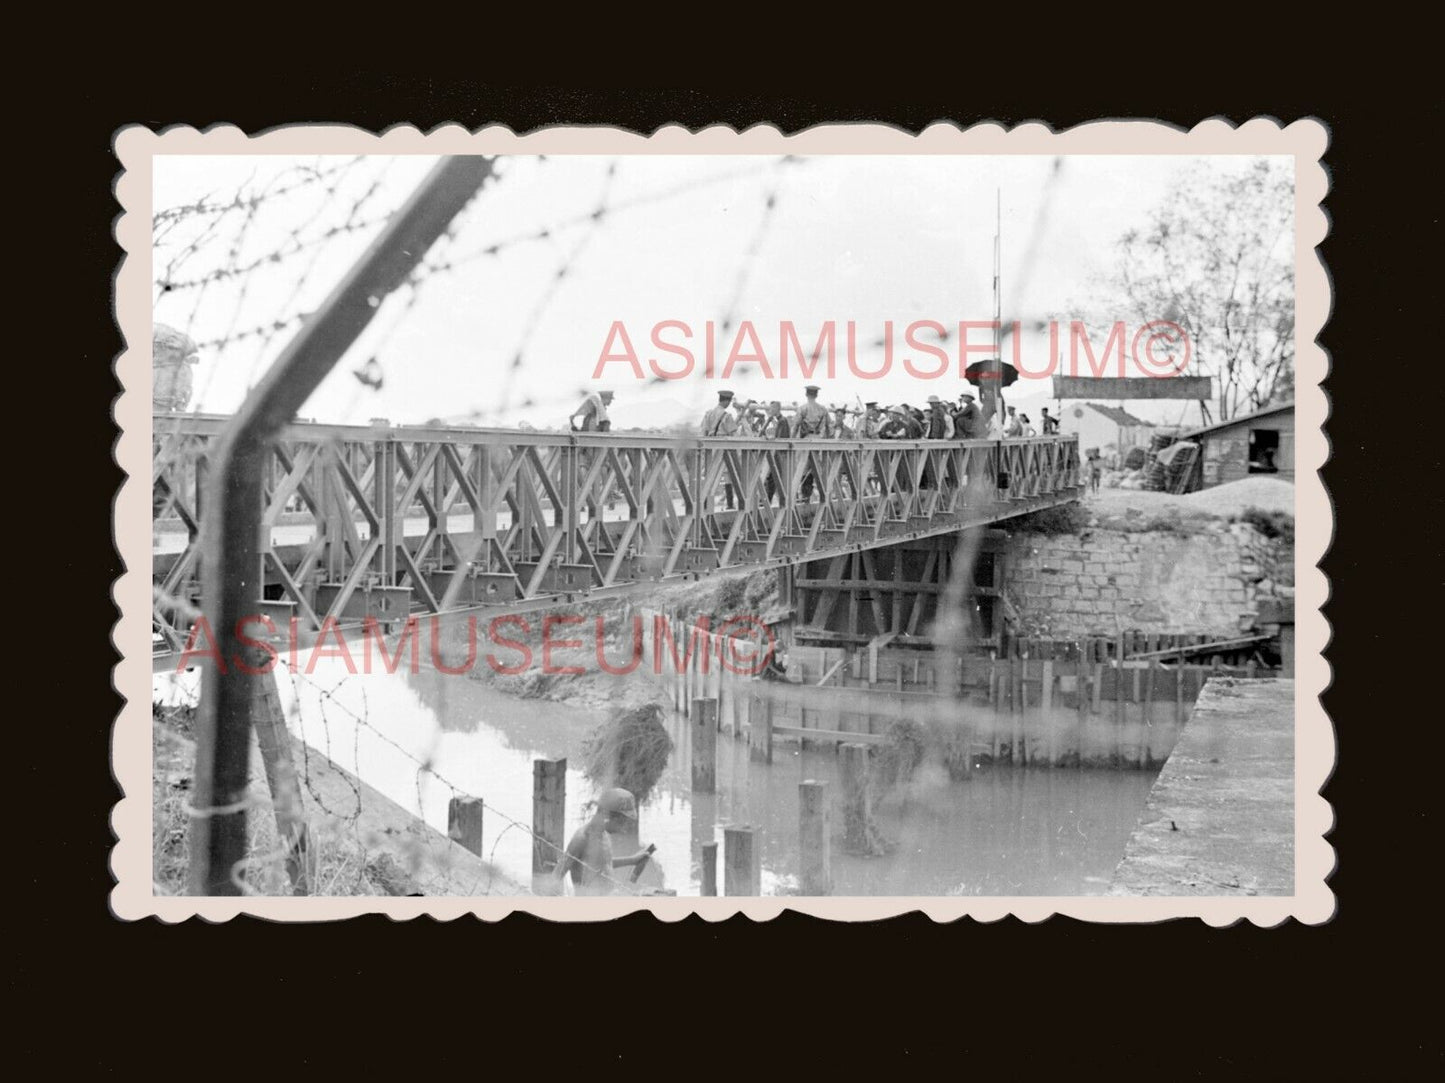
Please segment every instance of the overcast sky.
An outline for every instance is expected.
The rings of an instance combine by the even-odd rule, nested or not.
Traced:
[[[587,387],[612,386],[618,426],[669,423],[710,406],[722,381],[700,376],[705,321],[752,320],[776,370],[780,322],[792,321],[806,350],[830,319],[840,331],[838,376],[825,384],[824,401],[922,402],[930,392],[953,399],[962,389],[954,340],[948,377],[922,381],[903,370],[903,356],[937,364],[900,340],[909,321],[990,320],[996,197],[1002,201],[1004,315],[1028,319],[1078,313],[1115,262],[1115,242],[1125,230],[1142,226],[1175,178],[1187,171],[1240,171],[1248,158],[1069,157],[1059,166],[1043,157],[820,157],[789,163],[755,157],[511,158],[458,221],[455,238],[432,256],[462,259],[457,268],[430,278],[411,305],[396,295],[301,413],[321,420],[359,422],[380,416],[399,423],[475,416],[487,424],[561,426]],[[155,320],[186,330],[204,346],[192,409],[231,413],[293,331],[291,324],[265,347],[245,331],[314,307],[375,234],[378,220],[407,197],[434,158],[366,159],[342,171],[345,159],[170,156],[156,160],[156,210],[275,187],[292,190],[260,202],[255,214],[193,215],[157,239]],[[684,381],[638,383],[621,363],[592,378],[614,322],[622,320],[644,365],[653,356],[672,369],[681,362],[648,342],[653,326],[670,319],[691,325],[699,373]],[[856,323],[860,366],[876,371],[887,319],[898,337],[891,376],[867,382],[848,374],[842,338],[848,320]],[[741,367],[726,385],[748,397],[800,400],[805,379],[767,380],[751,365]],[[1025,366],[1042,368],[1048,340],[1030,335],[1023,340]],[[383,375],[380,390],[365,386],[351,373],[374,355]],[[295,186],[297,165],[330,169],[325,182]],[[1048,384],[1040,380],[1016,389],[1016,401],[1043,400]],[[253,264],[251,273],[187,286],[210,272]],[[552,236],[484,250],[548,227]],[[736,331],[720,337],[719,369]],[[511,360],[520,353],[524,363],[511,381]],[[611,209],[596,222],[588,215],[603,204]]]

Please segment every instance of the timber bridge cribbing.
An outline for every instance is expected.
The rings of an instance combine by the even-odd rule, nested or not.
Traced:
[[[313,633],[329,619],[346,628],[372,616],[384,624],[417,613],[450,616],[525,610],[728,569],[800,563],[980,526],[1075,499],[1082,492],[1077,439],[1057,436],[1011,440],[935,441],[706,439],[635,433],[580,434],[427,426],[347,426],[298,422],[286,426],[266,458],[260,549],[258,612]],[[158,413],[153,426],[153,625],[157,666],[173,665],[200,605],[200,572],[207,511],[202,498],[213,453],[229,417]]]

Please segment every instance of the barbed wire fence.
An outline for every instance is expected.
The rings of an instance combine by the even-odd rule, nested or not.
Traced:
[[[252,384],[284,339],[304,321],[317,290],[328,285],[350,249],[359,249],[387,221],[387,185],[395,160],[354,159],[292,166],[256,185],[254,175],[224,199],[214,194],[155,213],[157,314],[177,323],[212,360],[196,401],[203,405],[223,365],[243,365]],[[535,338],[584,269],[584,258],[604,231],[618,227],[626,212],[653,207],[714,185],[757,180],[757,220],[717,314],[718,327],[730,332],[745,311],[748,289],[782,202],[786,176],[799,159],[784,157],[630,197],[615,198],[618,161],[609,162],[589,208],[538,226],[490,239],[475,237],[487,200],[478,198],[456,219],[384,306],[382,327],[366,337],[344,416],[351,417],[387,384],[401,360],[389,348],[412,319],[429,284],[527,246],[546,246],[556,255],[509,350],[499,388],[485,399],[462,405],[453,418],[477,426],[507,420],[511,410],[574,406],[589,387],[581,382],[544,394],[518,395],[517,376],[528,366]],[[311,801],[347,836],[350,851],[365,854],[369,842],[359,830],[364,791],[353,783],[351,807],[336,808],[314,781],[310,749],[332,761],[333,711],[342,714],[352,739],[352,763],[358,765],[363,731],[412,765],[417,815],[425,815],[425,789],[434,782],[454,797],[479,799],[506,826],[492,843],[492,858],[505,835],[518,831],[562,855],[561,849],[481,794],[473,793],[436,770],[438,726],[420,755],[372,724],[369,708],[351,709],[331,690],[284,664],[276,671],[292,688],[291,724],[299,736],[300,774]],[[266,817],[258,816],[257,839],[245,866],[233,875],[247,893],[285,893],[284,846],[277,844]],[[1047,228],[1047,206],[1063,169],[1060,160],[1050,174],[1014,279],[1022,288],[1032,275]],[[963,610],[976,553],[964,534],[953,561],[942,613]],[[378,887],[364,859],[338,865],[324,884],[327,890],[344,895]],[[940,621],[937,631],[944,654],[966,650],[970,629],[965,621]],[[443,835],[426,842],[425,864],[444,869],[452,861]],[[706,384],[692,381],[693,403],[700,414]],[[603,869],[586,869],[607,884],[623,886]],[[317,705],[314,717],[302,717],[301,704],[306,697]],[[476,893],[489,893],[496,863],[488,861],[489,877]],[[492,184],[506,183],[510,170],[500,168]],[[260,812],[270,804],[257,795],[250,806]],[[230,307],[223,322],[209,308]],[[1005,319],[1001,347],[1012,323]]]
[[[348,254],[366,244],[390,216],[383,195],[395,159],[352,159],[292,165],[258,182],[255,171],[226,197],[211,193],[185,204],[160,209],[154,216],[156,317],[182,329],[209,363],[195,401],[199,409],[209,403],[218,373],[243,368],[251,385],[285,339],[303,323],[321,291],[342,271]],[[684,181],[653,192],[614,199],[618,160],[607,163],[599,195],[590,209],[488,241],[470,238],[484,200],[476,200],[453,222],[385,305],[386,324],[368,338],[345,415],[349,416],[383,386],[394,363],[386,348],[414,314],[427,283],[528,245],[546,245],[556,252],[555,264],[533,302],[510,356],[500,394],[475,403],[461,414],[472,425],[504,418],[513,405],[516,377],[527,365],[529,348],[598,234],[624,215],[719,185],[759,178],[767,181],[757,229],[737,270],[722,322],[730,324],[774,213],[782,168],[796,160],[784,158]],[[415,767],[417,810],[424,811],[424,780],[434,780],[459,797],[477,797],[436,772],[430,754],[416,756],[391,739],[328,691],[315,689],[322,755],[331,760],[332,711],[341,709],[350,721],[354,759],[363,729],[408,758]],[[253,846],[245,868],[233,870],[233,881],[243,892],[285,891],[285,876],[275,874],[286,854],[264,816],[252,817]],[[353,783],[351,808],[333,808],[313,784],[308,741],[302,741],[301,773],[311,800],[332,822],[350,826],[352,850],[365,852],[358,826],[363,791]],[[370,882],[364,860],[333,871],[325,886],[338,893],[351,893]],[[551,394],[520,398],[519,408],[574,404],[587,388],[580,384]],[[485,801],[486,808],[513,830],[538,838],[523,822]],[[157,601],[199,617],[189,600],[158,597]],[[300,706],[300,676],[282,666],[293,684],[293,715]],[[605,870],[585,869],[605,883],[618,883]],[[190,817],[217,814],[184,805]],[[269,803],[256,795],[250,805],[258,810]],[[497,169],[497,180],[505,181],[507,169]]]

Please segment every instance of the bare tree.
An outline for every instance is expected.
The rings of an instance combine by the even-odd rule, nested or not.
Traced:
[[[1119,241],[1120,257],[1115,285],[1141,320],[1172,320],[1188,332],[1194,347],[1193,372],[1216,377],[1221,421],[1293,394],[1294,344],[1294,181],[1289,163],[1263,157],[1241,174],[1200,173],[1178,182],[1142,229],[1128,232]]]

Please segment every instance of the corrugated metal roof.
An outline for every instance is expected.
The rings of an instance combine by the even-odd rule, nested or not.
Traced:
[[[1189,439],[1232,426],[1246,423],[1259,418],[1294,409],[1294,400],[1284,403],[1265,407],[1246,415],[1241,415],[1180,434],[1180,439]]]
[[[1085,404],[1118,425],[1129,426],[1141,426],[1152,427],[1152,423],[1136,417],[1121,408],[1103,405],[1096,403],[1090,402]]]

